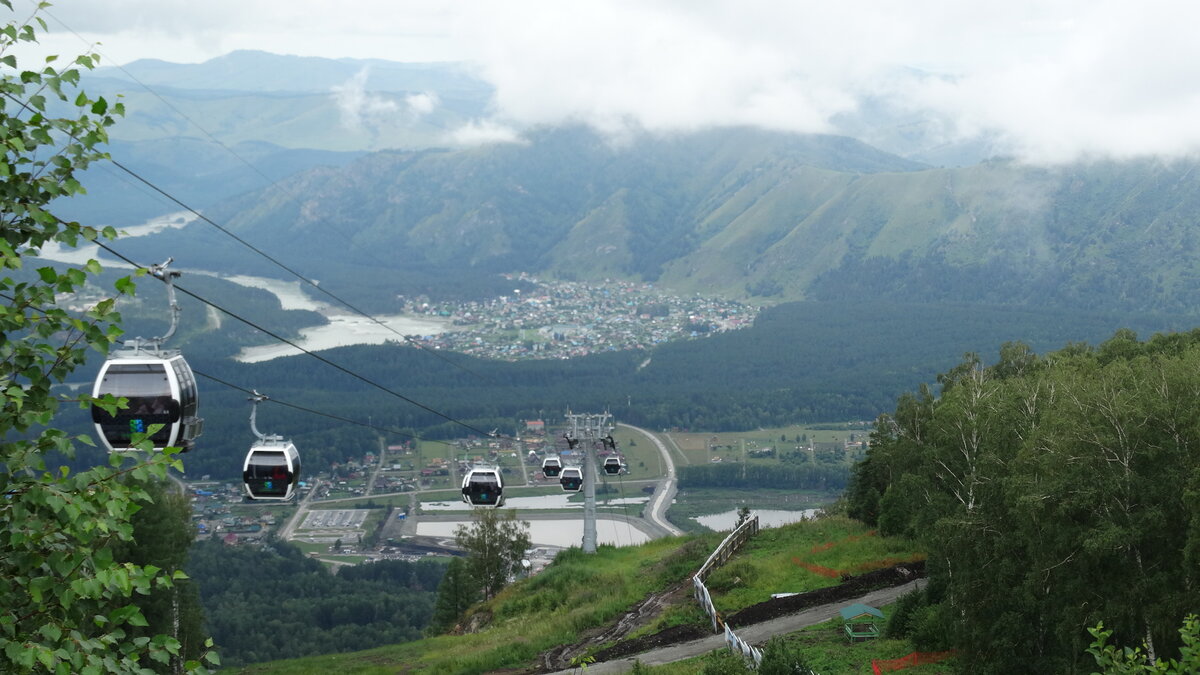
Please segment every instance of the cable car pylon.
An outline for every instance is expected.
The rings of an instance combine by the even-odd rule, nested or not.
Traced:
[[[595,479],[596,471],[593,454],[593,445],[603,438],[602,434],[607,433],[610,438],[613,427],[610,423],[612,416],[607,412],[600,414],[574,414],[569,411],[566,416],[571,424],[571,431],[568,438],[583,440],[584,456],[581,467],[583,474],[584,508],[584,527],[582,543],[582,552],[590,554],[596,553],[597,542]]]

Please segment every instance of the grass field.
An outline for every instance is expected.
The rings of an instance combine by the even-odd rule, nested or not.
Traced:
[[[773,593],[808,591],[837,584],[842,574],[857,574],[893,565],[898,562],[924,558],[923,551],[913,542],[899,537],[880,537],[859,522],[839,515],[761,531],[747,542],[735,557],[708,578],[707,584],[715,606],[723,613],[731,613],[747,606],[768,600]]]
[[[463,621],[478,626],[478,631],[464,635],[444,636],[352,654],[331,655],[249,666],[237,672],[282,675],[335,671],[342,675],[407,672],[438,673],[475,673],[528,666],[538,654],[556,645],[576,642],[585,631],[609,624],[649,594],[688,579],[724,536],[715,534],[656,540],[635,548],[602,546],[594,557],[571,548],[538,575],[510,586],[492,601],[476,607]],[[794,563],[793,558],[837,569],[862,569],[892,557],[913,557],[921,555],[909,541],[876,537],[854,521],[835,517],[764,530],[708,579],[715,601],[724,613],[758,602],[781,590],[800,591],[837,582]],[[847,645],[830,625],[795,634],[826,666],[817,668],[822,673],[861,672],[840,667],[856,668],[874,658],[896,658],[911,651],[907,643],[883,640],[859,645]],[[689,597],[637,633],[642,634],[680,623],[707,625],[708,621]],[[653,671],[669,673],[697,672],[696,660]],[[943,672],[913,669],[913,673]]]
[[[871,424],[864,422],[801,425],[741,432],[706,433],[673,432],[662,434],[682,453],[684,463],[693,464],[711,463],[715,457],[724,461],[741,461],[771,463],[778,463],[783,453],[800,450],[811,443],[844,443],[848,441],[866,441],[871,431]],[[775,449],[772,456],[754,456],[764,454],[767,449]],[[847,459],[854,458],[855,452],[847,452]]]
[[[785,636],[783,640],[802,654],[810,668],[823,675],[873,675],[872,660],[889,660],[904,657],[913,651],[911,643],[906,640],[881,638],[855,643],[849,642],[844,636],[840,619],[834,619]],[[725,649],[704,656],[659,666],[642,666],[642,672],[658,675],[690,675],[702,671],[707,663],[716,658],[725,658]],[[936,663],[906,668],[901,672],[905,675],[947,675],[954,672],[954,662],[952,658]],[[881,608],[887,619],[892,615],[892,605]]]

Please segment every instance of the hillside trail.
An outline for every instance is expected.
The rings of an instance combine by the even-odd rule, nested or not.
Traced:
[[[922,580],[918,579],[901,585],[876,590],[857,597],[808,608],[799,612],[754,624],[736,627],[737,634],[751,644],[760,645],[776,635],[791,633],[829,620],[837,616],[840,609],[855,602],[878,606],[893,602],[902,595],[916,589]],[[703,655],[726,646],[723,633],[716,633],[700,639],[665,646],[631,656],[589,664],[585,670],[574,668],[553,671],[550,675],[568,675],[583,672],[589,675],[604,675],[629,672],[634,668],[635,662],[648,666],[659,665]]]

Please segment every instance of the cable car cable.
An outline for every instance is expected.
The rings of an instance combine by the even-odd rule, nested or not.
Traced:
[[[388,427],[384,427],[347,418],[298,405],[275,398],[270,398],[266,400],[304,412],[324,417],[345,423],[360,426],[378,431],[406,437],[418,441],[453,446],[453,443],[435,439],[425,439],[411,432]],[[193,368],[192,373],[244,393],[253,395],[253,391],[239,386]],[[14,303],[16,298],[0,292],[0,298]],[[30,309],[45,315],[47,310],[30,306]],[[83,399],[61,399],[60,400],[77,402]],[[84,336],[80,334],[73,344],[77,343]],[[124,345],[123,340],[117,342]]]
[[[357,314],[366,318],[400,337],[410,344],[430,354],[481,379],[490,380],[486,377],[447,358],[436,351],[430,350],[409,336],[403,334],[373,316],[358,308],[286,265],[201,213],[114,159],[109,158],[110,162],[136,179],[181,207],[194,214],[200,219],[291,274],[310,286],[320,291]]]
[[[307,413],[324,417],[345,423],[359,426],[390,434],[403,436],[418,441],[434,443],[450,446],[455,444],[440,440],[426,439],[410,432],[388,427],[384,427],[351,419],[309,408],[271,397],[267,401]],[[198,370],[192,370],[195,374],[218,383],[235,390],[248,394],[253,394],[253,391],[239,386]]]
[[[260,176],[270,186],[284,191],[278,180],[273,180],[260,169],[217,138],[204,127],[124,67],[114,62],[114,66],[132,80],[197,129],[210,140],[235,158],[252,171]],[[42,8],[43,12],[84,43],[89,51],[105,59],[112,60],[99,50],[96,43],[90,43],[63,21],[52,13],[46,8]],[[361,252],[386,268],[386,263],[376,257],[369,248]],[[343,231],[335,226],[331,228],[353,245],[353,240]],[[299,191],[291,191],[291,196],[299,196]]]
[[[175,289],[220,311],[280,341],[285,343],[318,360],[344,373],[426,411],[474,432],[483,437],[490,437],[491,433],[482,430],[412,399],[313,352],[304,348],[285,338],[261,326],[182,287],[176,285]],[[102,242],[96,241],[97,245],[128,263],[142,270],[146,268],[121,254]],[[508,438],[497,435],[495,437]]]
[[[403,334],[324,288],[210,219],[195,209],[111,157],[107,158],[112,164],[168,200],[183,208],[217,229],[314,288],[320,291],[357,314],[377,324],[403,339],[411,345],[436,357],[485,381],[492,381],[490,378],[472,370],[448,358],[437,351],[431,350],[409,336]],[[4,91],[3,95],[28,110],[28,104],[10,93]],[[78,137],[64,131],[67,136],[78,142]]]
[[[333,293],[270,255],[209,218],[127,167],[115,159],[109,158],[110,162],[134,178],[179,206],[192,213],[200,219],[271,262],[310,286],[320,291],[357,314],[366,318],[395,334],[411,344],[482,379],[489,379],[484,376],[474,372],[467,368],[447,359],[437,352],[429,350],[409,336],[403,334]]]

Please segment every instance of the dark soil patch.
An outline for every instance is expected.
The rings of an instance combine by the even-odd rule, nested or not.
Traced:
[[[620,640],[638,628],[654,620],[669,606],[691,601],[689,590],[691,586],[690,579],[659,593],[652,594],[639,603],[616,622],[607,628],[590,630],[584,633],[579,641],[573,644],[556,647],[542,654],[540,658],[540,667],[546,671],[554,671],[569,668],[572,660],[601,645]],[[662,644],[673,644],[673,642],[665,642]],[[597,660],[604,660],[597,656]]]
[[[851,577],[837,585],[782,598],[770,600],[747,607],[726,618],[726,622],[732,626],[739,627],[758,623],[817,606],[842,601],[859,596],[876,589],[897,586],[925,576],[925,561],[913,561]]]
[[[841,584],[783,598],[775,599],[747,607],[725,619],[731,626],[742,627],[794,613],[816,606],[838,602],[857,597],[876,589],[897,586],[925,576],[925,561],[909,562],[847,578]],[[597,662],[627,657],[653,649],[703,638],[713,634],[708,625],[682,625],[669,628],[654,634],[620,642],[594,654]]]
[[[613,646],[597,652],[594,656],[598,662],[616,659],[625,657],[662,647],[703,638],[713,634],[708,627],[693,625],[679,625],[671,627],[650,635],[620,642]]]

